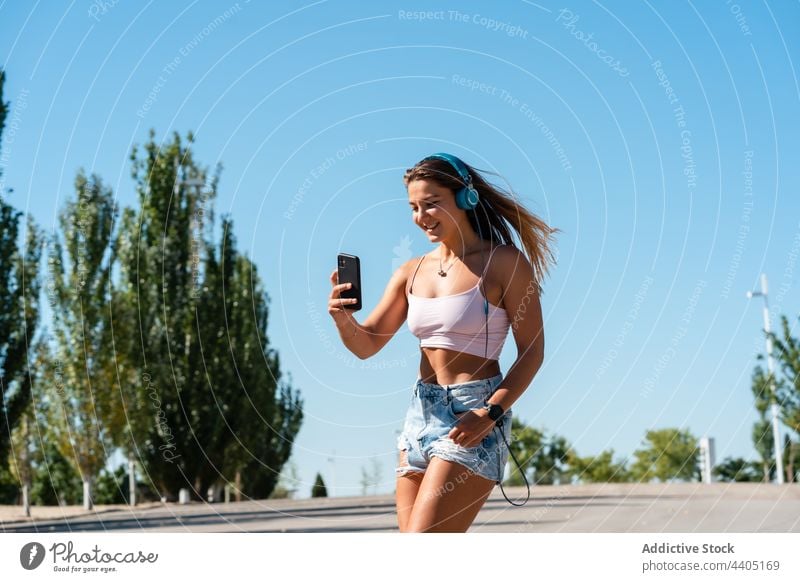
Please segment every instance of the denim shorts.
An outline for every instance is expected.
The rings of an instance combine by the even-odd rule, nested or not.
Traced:
[[[396,468],[397,476],[410,472],[424,472],[433,456],[461,464],[472,472],[501,484],[508,453],[506,442],[510,442],[512,413],[510,409],[502,417],[502,427],[495,426],[476,447],[462,447],[447,436],[459,419],[458,414],[483,406],[504,378],[499,374],[490,378],[449,385],[426,383],[417,379],[406,415],[402,434],[398,437],[397,446],[400,451],[407,450],[407,464]]]

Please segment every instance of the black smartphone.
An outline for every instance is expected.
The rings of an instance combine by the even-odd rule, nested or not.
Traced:
[[[360,267],[360,260],[358,256],[342,253],[338,254],[338,280],[339,284],[348,283],[352,283],[352,288],[343,290],[340,294],[342,298],[354,298],[358,300],[353,304],[346,304],[342,307],[357,311],[362,308],[361,280]]]

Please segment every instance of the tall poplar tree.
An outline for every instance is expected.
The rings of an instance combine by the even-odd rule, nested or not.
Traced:
[[[164,497],[175,498],[180,488],[188,488],[196,498],[204,498],[208,489],[231,484],[248,495],[268,497],[288,456],[302,417],[300,397],[290,386],[282,382],[278,354],[270,348],[267,336],[268,299],[254,265],[236,250],[230,221],[223,220],[221,242],[213,242],[214,222],[211,210],[218,182],[218,171],[213,178],[193,161],[191,133],[185,143],[177,133],[169,143],[156,145],[153,132],[147,144],[132,153],[133,173],[139,198],[139,209],[124,212],[117,244],[121,276],[114,300],[114,313],[136,332],[122,342],[131,362],[140,372],[137,379],[122,390],[129,421],[129,451],[142,460],[146,480]]]
[[[4,471],[9,451],[11,435],[30,403],[32,378],[31,362],[34,336],[39,319],[39,300],[41,285],[39,270],[42,246],[41,234],[31,219],[27,220],[23,248],[20,248],[20,222],[23,215],[6,202],[5,193],[0,190],[0,475]],[[0,68],[0,145],[6,116],[8,104],[3,101],[4,71]]]
[[[176,499],[179,488],[192,488],[196,497],[203,497],[202,484],[194,478],[204,450],[196,437],[207,434],[208,415],[200,401],[204,395],[195,382],[199,371],[191,368],[189,354],[197,338],[194,334],[195,278],[199,267],[191,245],[200,236],[192,219],[200,205],[200,189],[186,184],[191,179],[204,181],[205,176],[194,163],[191,152],[177,133],[169,143],[158,145],[151,130],[149,141],[140,149],[135,147],[131,155],[133,177],[138,198],[138,210],[126,209],[122,214],[116,248],[120,269],[120,280],[114,294],[114,314],[135,335],[120,338],[120,346],[137,373],[122,389],[122,401],[128,417],[126,452],[135,455],[143,465],[144,479],[163,497]]]
[[[277,484],[280,472],[290,456],[293,443],[302,421],[302,401],[297,391],[282,379],[279,354],[270,346],[267,333],[269,300],[255,265],[237,250],[232,220],[224,218],[221,225],[222,236],[218,246],[208,245],[204,281],[197,316],[198,331],[201,335],[202,351],[196,354],[202,361],[206,375],[205,380],[214,397],[213,409],[209,412],[217,417],[215,432],[209,440],[217,444],[216,454],[223,459],[222,474],[215,475],[216,469],[207,464],[205,480],[231,482],[235,488],[250,497],[263,498],[269,496]]]
[[[59,215],[60,232],[54,234],[48,259],[49,273],[48,289],[53,302],[54,353],[49,363],[51,376],[60,380],[51,384],[48,395],[50,414],[48,429],[62,455],[72,461],[84,484],[84,507],[92,507],[91,486],[115,448],[115,435],[120,431],[124,416],[115,399],[115,357],[109,308],[112,261],[111,247],[116,210],[111,190],[96,175],[89,178],[80,170],[75,181],[76,198],[67,202]]]

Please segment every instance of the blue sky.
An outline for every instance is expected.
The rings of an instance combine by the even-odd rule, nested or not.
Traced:
[[[346,352],[326,311],[329,277],[339,250],[361,256],[366,318],[399,262],[433,249],[413,223],[402,182],[403,171],[430,152],[449,151],[480,168],[499,173],[528,207],[560,230],[557,266],[546,282],[542,301],[546,338],[545,364],[513,409],[527,423],[565,436],[583,456],[612,447],[619,457],[632,454],[649,428],[680,427],[716,440],[718,460],[730,455],[756,458],[749,433],[756,418],[749,384],[756,354],[764,351],[760,301],[744,297],[766,272],[775,322],[780,313],[797,320],[800,243],[799,158],[798,3],[586,2],[312,2],[246,2],[138,3],[95,0],[55,6],[10,2],[0,6],[0,48],[11,109],[2,148],[3,185],[15,189],[11,200],[49,230],[80,166],[110,182],[122,205],[134,202],[128,154],[154,127],[159,139],[193,130],[198,161],[224,166],[216,210],[232,214],[240,246],[259,266],[271,298],[270,339],[304,399],[306,417],[293,454],[306,496],[318,470],[336,495],[361,494],[361,472],[378,459],[382,478],[369,492],[394,490],[395,441],[418,369],[418,344],[405,325],[377,356],[362,362]],[[510,338],[500,358],[506,372],[517,354]]]

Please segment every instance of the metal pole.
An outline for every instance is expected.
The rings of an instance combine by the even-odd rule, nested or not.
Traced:
[[[330,489],[328,496],[331,497],[333,496],[336,488],[336,474],[335,455],[335,451],[336,450],[332,451],[332,456],[327,459],[331,463],[332,469],[332,481]]]
[[[715,481],[713,473],[715,462],[714,439],[711,437],[701,437],[700,442],[701,464],[702,482],[707,483],[712,483]]]
[[[771,330],[768,301],[768,288],[766,275],[762,272],[761,279],[761,291],[748,291],[746,295],[749,299],[755,296],[763,296],[764,300],[763,319],[764,317],[764,328],[766,335],[766,340],[768,364],[768,382],[770,387],[771,399],[771,409],[776,467],[776,484],[784,484],[782,453],[782,446],[780,434],[779,417],[778,407],[776,399],[775,372],[775,366],[772,354],[772,341],[770,335]]]
[[[775,396],[775,366],[772,354],[772,341],[770,335],[771,329],[768,302],[768,290],[766,274],[762,273],[761,278],[761,294],[764,299],[764,307],[763,311],[764,319],[764,329],[766,333],[766,341],[769,377],[769,383],[772,396],[771,408],[776,466],[776,484],[784,484],[782,454],[782,445],[780,433],[778,407]]]

